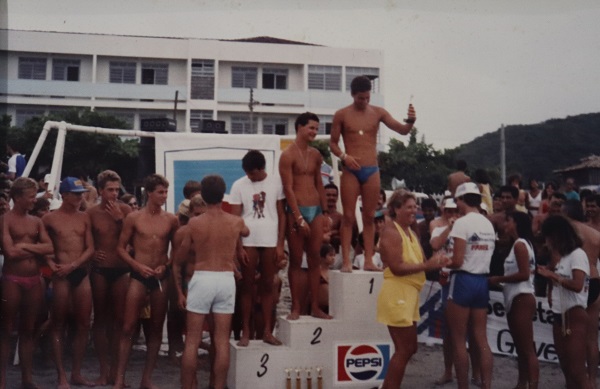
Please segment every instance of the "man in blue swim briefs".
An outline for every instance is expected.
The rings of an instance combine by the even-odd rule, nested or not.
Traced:
[[[310,305],[311,315],[318,318],[330,319],[331,317],[320,309],[318,302],[320,271],[320,248],[323,242],[324,232],[330,229],[331,220],[328,216],[328,209],[320,169],[322,161],[322,157],[318,150],[308,145],[315,139],[318,130],[319,120],[315,114],[307,112],[298,116],[295,123],[296,139],[281,155],[279,163],[279,170],[288,209],[286,231],[286,235],[290,252],[289,277],[292,300],[292,306],[288,319],[293,320],[298,319],[303,310],[302,304],[307,293],[306,282],[301,266],[303,253],[306,252],[308,267],[308,288],[312,297]]]
[[[365,259],[364,270],[380,270],[372,261],[374,250],[374,215],[379,196],[380,184],[380,176],[377,161],[377,135],[380,123],[384,123],[390,129],[402,135],[408,134],[416,121],[416,116],[413,106],[409,104],[408,117],[404,124],[396,120],[384,109],[370,104],[371,80],[365,76],[358,76],[352,80],[351,87],[352,104],[337,111],[334,116],[331,132],[330,147],[332,153],[342,160],[344,167],[344,172],[341,177],[341,186],[340,190],[343,210],[343,218],[341,230],[341,240],[343,264],[341,271],[346,272],[352,272],[352,264],[349,256],[353,225],[355,224],[355,209],[358,196],[362,195],[362,207],[363,233],[365,245]],[[339,143],[341,135],[343,137],[345,152],[341,149]]]

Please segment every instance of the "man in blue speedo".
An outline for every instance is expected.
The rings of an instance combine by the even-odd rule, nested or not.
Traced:
[[[353,79],[351,86],[352,104],[337,111],[334,116],[331,133],[330,146],[332,153],[342,160],[344,167],[344,171],[341,177],[341,186],[340,190],[343,209],[343,218],[341,230],[341,242],[343,263],[341,271],[346,272],[352,272],[352,266],[349,254],[352,235],[352,229],[355,222],[355,209],[358,196],[362,195],[362,207],[363,233],[365,245],[365,257],[364,270],[382,270],[373,264],[372,258],[374,251],[374,215],[379,196],[380,184],[380,176],[377,161],[377,135],[380,122],[384,123],[387,127],[400,134],[407,135],[413,127],[416,117],[414,109],[411,104],[408,111],[408,117],[405,124],[398,122],[384,109],[370,104],[371,80],[365,76],[360,76]],[[340,134],[343,138],[345,151],[339,147]]]

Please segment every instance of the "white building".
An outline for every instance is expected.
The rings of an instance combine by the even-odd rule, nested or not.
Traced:
[[[321,133],[325,134],[336,110],[351,103],[349,84],[356,75],[368,75],[373,81],[372,104],[383,105],[381,76],[383,64],[383,53],[377,50],[332,48],[265,37],[233,41],[9,30],[0,30],[0,112],[12,115],[13,125],[20,126],[29,118],[82,106],[123,118],[133,129],[139,129],[142,118],[176,117],[178,131],[200,131],[204,120],[224,120],[227,133],[294,134],[293,123],[298,114],[307,111],[315,112],[321,119]],[[253,88],[253,113],[249,112],[250,88]]]

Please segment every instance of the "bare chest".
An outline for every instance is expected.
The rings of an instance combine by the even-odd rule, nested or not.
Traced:
[[[38,223],[30,220],[26,220],[23,222],[13,223],[7,227],[13,242],[14,243],[28,242],[27,243],[39,241],[39,228]]]

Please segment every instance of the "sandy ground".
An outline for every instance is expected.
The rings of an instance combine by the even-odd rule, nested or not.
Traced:
[[[411,360],[407,368],[402,388],[451,388],[456,387],[456,382],[442,386],[435,386],[434,382],[441,374],[443,370],[443,357],[440,345],[428,346],[420,343],[418,352]],[[492,387],[499,389],[513,389],[517,379],[517,366],[516,359],[497,355],[494,358],[494,367]],[[180,388],[180,371],[178,366],[167,359],[166,352],[162,351],[153,377],[154,383],[158,388]],[[42,388],[56,388],[56,374],[53,362],[49,358],[45,360],[36,354],[34,373],[35,382]],[[549,363],[540,363],[540,389],[565,388],[565,381],[557,364]],[[137,345],[133,352],[128,366],[126,382],[133,388],[138,388],[144,363],[145,353]],[[98,364],[97,359],[91,346],[85,358],[83,373],[89,380],[98,377]],[[208,388],[208,362],[206,354],[199,356],[198,373],[199,389]],[[278,309],[278,314],[283,314],[288,312],[291,301],[286,279],[282,276],[284,284]],[[18,366],[10,366],[7,375],[7,389],[18,389],[20,384],[20,371]],[[70,360],[67,359],[66,369],[70,369]],[[280,389],[278,388],[263,388],[267,389]],[[166,350],[165,344],[162,350]]]
[[[418,353],[413,357],[408,366],[402,388],[456,388],[456,382],[439,387],[432,384],[442,372],[443,361],[441,347],[436,345],[430,347],[420,344]],[[516,381],[517,368],[515,359],[498,356],[494,356],[493,388],[502,389],[509,389],[514,388]],[[153,378],[158,388],[179,388],[179,368],[164,356],[159,359]],[[564,380],[561,372],[556,364],[540,363],[540,389],[564,388]],[[34,372],[35,382],[42,388],[56,388],[56,373],[52,362],[48,360],[44,363],[37,357]],[[126,381],[133,389],[138,387],[144,363],[145,351],[134,350],[128,368]],[[89,379],[97,378],[98,368],[97,360],[91,348],[85,357],[83,373]],[[199,389],[208,389],[208,364],[206,355],[201,355],[199,359],[198,374]],[[8,384],[7,389],[18,389],[20,384],[20,371],[18,366],[10,366],[7,373]],[[102,388],[110,388],[109,385]]]

